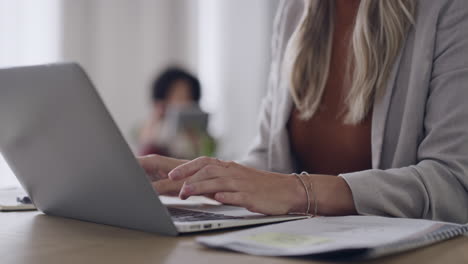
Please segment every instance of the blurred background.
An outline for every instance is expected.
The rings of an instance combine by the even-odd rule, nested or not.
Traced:
[[[266,91],[270,56],[270,43],[273,20],[278,1],[272,0],[0,0],[0,67],[5,67],[67,61],[74,61],[80,63],[94,83],[128,143],[137,154],[138,146],[138,131],[151,113],[151,83],[158,74],[170,66],[181,67],[199,78],[202,92],[200,108],[210,114],[208,130],[217,143],[216,156],[225,159],[236,159],[245,154],[256,133],[260,102]],[[18,184],[0,154],[0,187]]]

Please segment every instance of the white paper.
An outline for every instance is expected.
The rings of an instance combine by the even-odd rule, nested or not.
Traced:
[[[348,216],[344,217],[320,217],[277,224],[235,232],[224,235],[196,238],[200,243],[212,247],[220,247],[255,255],[279,256],[308,255],[346,249],[373,248],[406,239],[420,237],[437,229],[447,224],[445,223],[425,220],[388,218],[371,216]]]

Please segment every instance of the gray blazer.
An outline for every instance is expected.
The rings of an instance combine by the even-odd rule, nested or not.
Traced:
[[[372,169],[340,175],[350,186],[358,214],[432,219],[464,223],[468,222],[468,0],[425,0],[419,2],[415,26],[408,35],[388,82],[384,96],[374,102],[372,121]],[[286,0],[281,3],[275,22],[275,33],[273,39],[273,56],[268,93],[263,103],[258,137],[249,153],[241,163],[260,169],[284,173],[295,172],[286,126],[293,105],[288,90],[286,77],[282,75],[281,67],[283,59],[285,47],[304,10],[302,0]]]

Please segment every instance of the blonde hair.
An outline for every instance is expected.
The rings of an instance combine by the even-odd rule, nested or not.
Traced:
[[[414,14],[416,7],[415,0],[361,0],[356,18],[349,52],[347,77],[350,81],[349,90],[344,100],[347,111],[343,121],[348,124],[357,124],[365,118],[371,108],[374,97],[382,95],[394,63],[398,55],[405,37],[410,27],[414,22]],[[305,0],[307,9],[299,26],[292,36],[288,48],[294,57],[290,71],[290,92],[302,119],[310,119],[319,108],[329,73],[334,27],[334,0]]]

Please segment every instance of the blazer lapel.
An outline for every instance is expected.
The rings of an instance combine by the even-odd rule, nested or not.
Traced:
[[[378,169],[380,168],[383,149],[383,143],[387,121],[388,114],[396,80],[400,66],[402,54],[406,43],[406,37],[401,49],[396,59],[389,77],[385,90],[384,95],[380,98],[375,98],[373,103],[372,124],[371,132],[372,158],[372,165],[373,169]]]
[[[293,103],[288,89],[285,86],[284,89],[281,89],[280,97],[278,101],[278,107],[277,112],[272,114],[278,118],[274,122],[273,130],[271,131],[272,135],[273,144],[270,145],[270,155],[269,160],[270,162],[269,167],[274,171],[286,173],[291,173],[294,169],[294,161],[291,154],[288,133],[286,126],[292,109]]]

